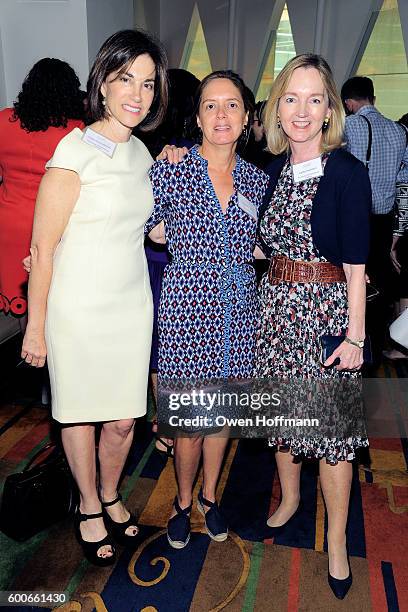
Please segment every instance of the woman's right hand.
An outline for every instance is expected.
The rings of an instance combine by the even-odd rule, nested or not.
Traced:
[[[175,145],[165,145],[161,152],[156,158],[157,161],[166,160],[171,164],[175,164],[180,163],[185,156],[188,152],[188,149],[185,147],[178,147]]]
[[[47,352],[44,334],[39,332],[31,331],[28,326],[24,335],[21,356],[28,365],[39,368],[44,366],[46,358]]]

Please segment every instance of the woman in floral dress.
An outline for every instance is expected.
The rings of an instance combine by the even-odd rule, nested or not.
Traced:
[[[363,361],[365,298],[365,262],[367,258],[371,193],[368,175],[363,165],[341,148],[344,114],[329,66],[321,56],[303,55],[291,60],[275,80],[266,109],[266,124],[268,144],[272,153],[281,154],[269,167],[271,179],[260,215],[260,237],[266,252],[272,256],[269,274],[263,278],[261,286],[261,322],[257,346],[256,367],[258,376],[292,379],[332,379],[357,378]],[[365,438],[355,435],[342,439],[316,435],[315,437],[278,437],[270,440],[271,445],[290,452],[277,452],[276,456],[282,492],[280,505],[267,524],[277,532],[292,518],[298,507],[301,462],[293,458],[313,457],[320,460],[320,479],[328,515],[329,583],[336,597],[343,599],[351,585],[352,578],[347,555],[345,533],[355,448],[369,444]],[[324,335],[347,337],[322,366],[320,338]],[[310,162],[311,171],[303,175],[305,162]],[[339,358],[339,366],[332,365]]]
[[[158,241],[164,232],[172,262],[165,269],[159,312],[159,383],[170,379],[209,381],[213,379],[244,378],[253,375],[257,325],[259,316],[255,272],[252,264],[256,238],[258,212],[269,180],[263,172],[240,158],[235,152],[238,141],[251,119],[251,105],[241,78],[228,70],[211,74],[202,81],[197,94],[197,123],[202,132],[202,145],[193,147],[178,165],[170,165],[167,161],[157,162],[152,168],[151,179],[155,201],[155,211],[147,226],[152,239]],[[203,454],[203,486],[198,497],[198,508],[205,516],[207,531],[213,540],[222,541],[227,537],[228,527],[215,502],[216,486],[227,442],[226,438],[197,433],[187,437],[176,437],[175,442],[175,466],[178,484],[178,493],[168,525],[168,541],[175,548],[182,548],[189,542],[192,490],[200,459]]]

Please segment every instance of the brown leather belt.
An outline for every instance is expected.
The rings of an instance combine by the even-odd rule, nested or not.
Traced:
[[[277,284],[281,282],[310,283],[324,283],[345,282],[346,278],[343,269],[329,262],[309,262],[294,260],[282,256],[278,256],[271,259],[268,275],[270,284]]]

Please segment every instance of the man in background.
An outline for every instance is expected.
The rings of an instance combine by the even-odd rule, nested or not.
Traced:
[[[397,176],[404,164],[408,167],[408,158],[406,134],[402,127],[384,116],[374,107],[375,99],[373,83],[369,77],[356,76],[346,81],[341,89],[341,96],[348,115],[346,119],[345,136],[348,151],[366,164],[369,173],[373,198],[371,220],[371,235],[370,252],[367,268],[371,283],[381,292],[368,312],[368,328],[372,339],[375,365],[380,362],[390,316],[390,309],[396,289],[396,280],[390,259],[393,223],[393,211],[396,193]]]

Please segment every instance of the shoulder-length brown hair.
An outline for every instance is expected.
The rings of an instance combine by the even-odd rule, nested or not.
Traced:
[[[290,150],[289,140],[283,129],[278,126],[278,114],[279,100],[285,92],[293,72],[298,68],[315,68],[321,76],[325,90],[328,96],[329,106],[332,111],[328,127],[322,133],[322,152],[327,152],[343,146],[343,139],[345,116],[343,105],[335,84],[332,72],[327,62],[322,56],[313,54],[301,54],[291,59],[278,75],[273,83],[264,114],[264,122],[268,149],[276,155]]]
[[[166,54],[162,44],[145,31],[134,29],[136,30],[122,30],[109,37],[102,46],[99,51],[90,72],[87,85],[88,99],[88,124],[108,117],[106,110],[102,102],[103,98],[100,90],[103,83],[110,74],[114,72],[123,73],[134,60],[141,55],[146,54],[151,57],[156,69],[154,96],[150,112],[137,129],[147,132],[154,130],[162,121],[166,112],[168,100],[168,91],[167,70],[168,66]]]

